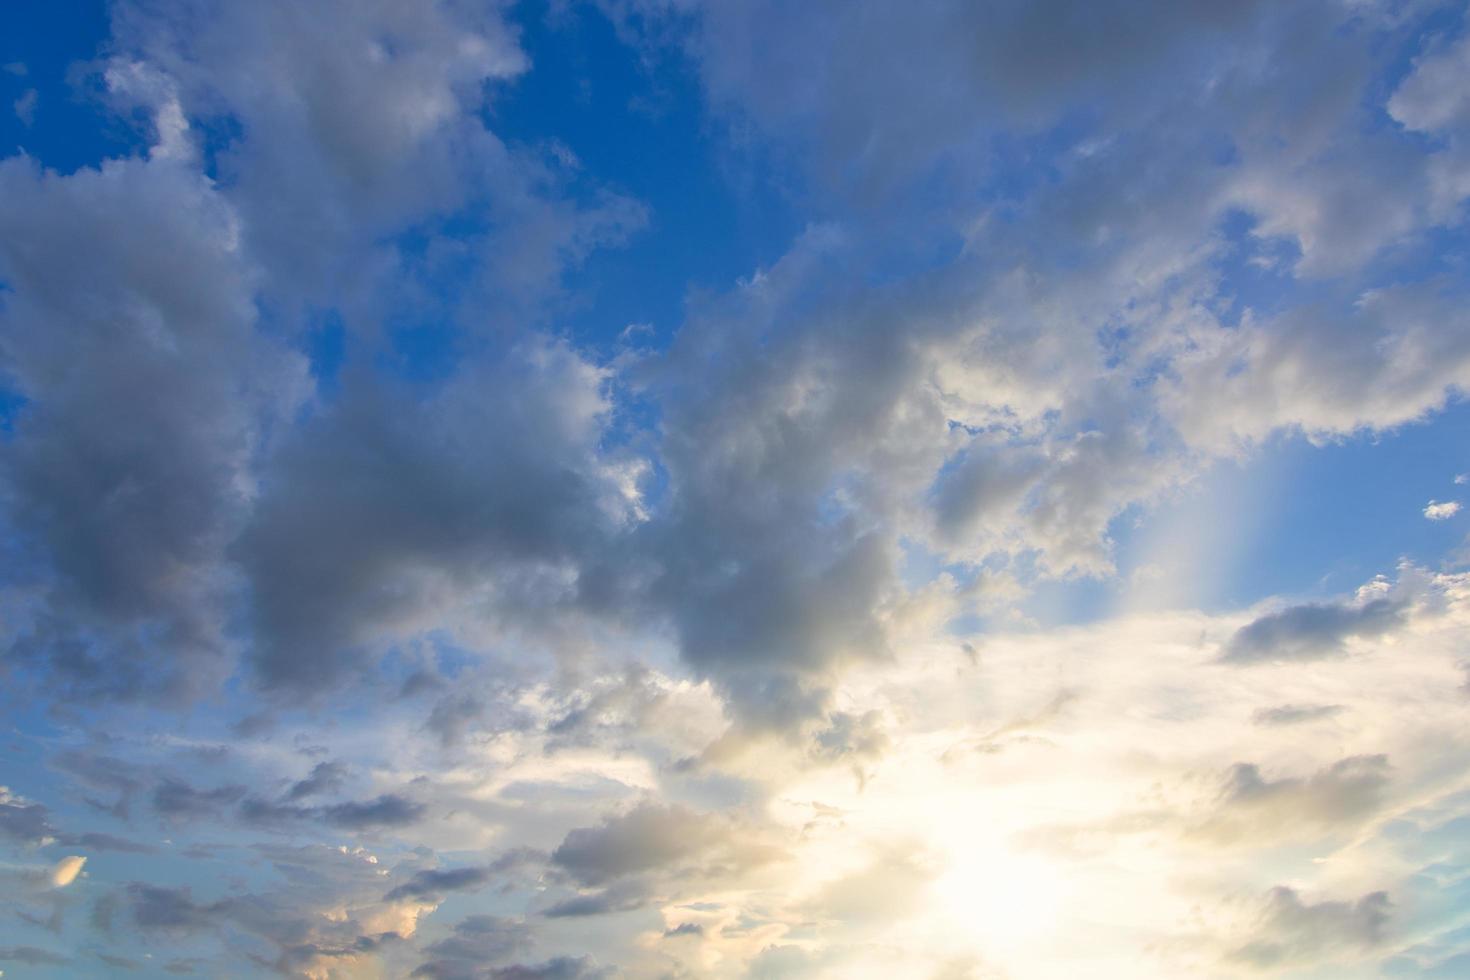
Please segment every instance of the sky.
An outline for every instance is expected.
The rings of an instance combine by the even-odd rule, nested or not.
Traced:
[[[1470,8],[1437,0],[807,0],[15,0],[0,8],[0,968],[9,977],[427,978],[431,980],[1453,978],[1470,975]]]

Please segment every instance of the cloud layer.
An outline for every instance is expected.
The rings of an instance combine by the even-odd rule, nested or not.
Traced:
[[[1470,381],[1464,218],[1470,183],[1467,12],[1441,2],[774,3],[662,0],[561,4],[113,0],[98,45],[53,66],[6,68],[22,142],[0,160],[0,660],[16,718],[0,808],[0,958],[45,976],[178,974],[311,977],[1450,976],[1465,962],[1467,582],[1457,544],[1460,398]],[[1253,570],[1230,565],[1257,528],[1229,473],[1264,496],[1304,497],[1357,523],[1347,544],[1292,526]],[[1403,443],[1425,473],[1360,464],[1361,485],[1340,482],[1323,461]]]

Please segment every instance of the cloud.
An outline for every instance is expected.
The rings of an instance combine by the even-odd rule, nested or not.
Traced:
[[[1226,450],[1260,440],[1279,428],[1297,428],[1317,438],[1363,430],[1387,429],[1421,419],[1442,407],[1450,393],[1465,384],[1470,352],[1459,329],[1443,329],[1464,315],[1457,286],[1448,282],[1427,281],[1349,295],[1337,301],[1299,306],[1271,319],[1253,319],[1238,330],[1202,330],[1176,362],[1177,377],[1164,386],[1163,409],[1188,441],[1203,448]]]
[[[922,905],[923,894],[935,875],[935,869],[926,865],[923,854],[896,848],[879,855],[862,869],[827,883],[805,905],[805,911],[816,917],[836,920],[847,927],[860,930],[878,923],[886,923],[914,914]]]
[[[0,786],[0,831],[12,839],[27,844],[35,845],[47,843],[54,839],[55,831],[51,824],[49,810],[43,805],[26,799],[10,791],[8,787]]]
[[[1457,501],[1449,501],[1443,502],[1431,501],[1422,512],[1427,519],[1434,521],[1446,520],[1457,514],[1461,508],[1461,504]]]
[[[336,791],[342,787],[347,774],[347,767],[337,762],[327,761],[316,764],[306,777],[294,783],[285,795],[286,799],[294,802],[308,797]]]
[[[92,164],[15,154],[0,164],[0,663],[20,702],[13,783],[46,803],[0,790],[0,835],[15,852],[12,925],[72,936],[61,915],[86,893],[98,933],[190,947],[146,970],[451,977],[1153,974],[1312,969],[1389,953],[1389,891],[1415,965],[1454,964],[1464,940],[1463,656],[1470,578],[1406,566],[1350,595],[1313,601],[1251,594],[1252,610],[1111,607],[1158,512],[1225,459],[1245,470],[1312,444],[1448,436],[1435,416],[1470,387],[1470,307],[1457,248],[1470,186],[1465,37],[1433,5],[1318,2],[923,3],[615,0],[542,12],[502,2],[115,0],[98,58],[70,73],[120,140],[85,141]],[[51,66],[7,84],[34,108],[53,106]],[[1285,879],[1249,923],[1239,929],[1240,896]],[[170,840],[140,844],[128,824],[162,818]],[[1222,534],[1245,535],[1244,503],[1230,500]],[[625,161],[652,157],[682,175],[672,183]],[[588,263],[646,227],[638,250]],[[1369,553],[1345,540],[1342,568]]]
[[[1288,966],[1339,959],[1343,955],[1379,945],[1387,938],[1392,903],[1385,892],[1369,893],[1353,902],[1331,901],[1305,903],[1295,889],[1279,885],[1268,894],[1255,938],[1229,953],[1228,961],[1255,970],[1273,970]]]
[[[286,803],[280,803],[256,797],[247,797],[241,801],[238,812],[242,820],[249,824],[264,826],[280,824],[295,820],[307,819],[315,815],[318,811],[312,808]]]
[[[1252,714],[1252,721],[1257,725],[1276,727],[1296,725],[1333,717],[1342,713],[1345,709],[1340,705],[1306,705],[1288,704],[1259,709]]]
[[[63,888],[73,883],[81,872],[87,860],[85,856],[72,856],[62,857],[50,871],[50,882],[54,888]]]
[[[559,957],[537,964],[519,964],[491,969],[488,975],[492,980],[604,980],[614,974],[610,969],[598,967],[590,957]]]
[[[1413,69],[1389,98],[1387,108],[1393,118],[1408,129],[1423,131],[1454,129],[1470,126],[1470,101],[1459,82],[1465,69],[1470,66],[1470,39],[1463,37],[1449,43],[1439,38],[1414,60]]]
[[[256,797],[246,797],[241,801],[238,812],[244,823],[260,826],[280,826],[303,820],[320,819],[333,826],[350,830],[365,831],[409,826],[420,821],[429,809],[424,804],[390,792],[368,800],[352,800],[317,806],[304,806],[286,801],[273,801]]]
[[[1384,597],[1372,599],[1359,604],[1304,604],[1264,615],[1238,630],[1225,645],[1220,657],[1220,662],[1240,665],[1272,661],[1298,661],[1328,658],[1343,654],[1345,641],[1355,638],[1375,638],[1400,627],[1408,610],[1403,600]]]
[[[441,900],[445,893],[480,888],[491,880],[491,870],[486,868],[465,867],[453,869],[434,869],[417,872],[409,881],[395,887],[384,896],[384,901],[392,902],[410,898],[415,899]]]
[[[528,940],[524,924],[487,915],[468,916],[454,926],[452,934],[427,946],[425,952],[430,958],[415,969],[412,976],[432,978],[436,980],[453,980],[482,976],[488,964],[508,958],[526,947]]]
[[[428,808],[424,805],[395,794],[383,794],[371,800],[363,801],[352,801],[326,806],[323,811],[325,819],[332,825],[351,830],[365,830],[408,826],[422,819]]]
[[[542,914],[549,919],[573,919],[611,914],[639,909],[652,901],[655,897],[644,883],[635,881],[616,884],[607,888],[578,894],[556,902],[547,907]]]
[[[1206,3],[1132,3],[1103,10],[1068,2],[1044,15],[1024,3],[1000,3],[978,8],[962,3],[933,3],[901,15],[879,3],[817,3],[793,10],[772,2],[738,6],[658,1],[607,5],[617,10],[687,15],[694,28],[685,43],[695,58],[711,103],[795,147],[823,180],[871,194],[945,162],[960,166],[982,156],[988,134],[1043,129],[1059,113],[1099,89],[1111,97],[1099,107],[1119,122],[1150,96],[1147,80],[1162,72],[1185,88],[1204,87],[1211,64],[1227,61],[1232,47],[1247,38],[1263,5],[1252,2],[1221,9]],[[928,54],[921,64],[906,57],[917,50]]]
[[[224,631],[240,586],[226,549],[249,521],[267,431],[292,419],[311,389],[304,359],[258,326],[256,298],[267,293],[291,312],[306,295],[321,303],[374,291],[351,281],[357,270],[421,307],[423,296],[381,252],[386,239],[427,219],[462,212],[487,225],[479,244],[505,253],[478,276],[523,307],[556,290],[563,265],[639,225],[639,207],[609,192],[588,209],[546,191],[555,183],[536,162],[521,160],[485,129],[480,114],[488,82],[524,71],[525,61],[500,14],[440,3],[407,20],[384,6],[308,16],[274,1],[237,13],[201,4],[118,4],[104,83],[119,112],[143,111],[153,122],[149,157],[118,159],[62,177],[17,156],[0,168],[7,206],[0,218],[7,241],[26,241],[25,252],[0,250],[0,271],[14,295],[4,314],[15,338],[3,352],[7,383],[28,405],[7,465],[10,525],[34,544],[32,576],[48,594],[11,640],[47,681],[88,697],[189,699],[221,682],[236,651]],[[236,135],[207,148],[223,177],[218,183],[197,170],[206,143],[229,131]],[[358,33],[349,54],[308,38],[340,36],[348,28]],[[286,644],[282,611],[259,647]],[[334,634],[318,659],[341,658]],[[108,271],[76,281],[81,265]],[[264,604],[267,578],[254,591]]]
[[[356,385],[325,415],[297,435],[277,457],[255,519],[236,547],[253,585],[254,665],[264,685],[298,696],[319,695],[392,644],[432,629],[460,627],[470,632],[499,622],[534,627],[575,606],[578,571],[586,553],[619,527],[623,494],[596,455],[605,412],[604,373],[561,344],[533,342],[494,361],[470,368],[430,399]]]
[[[38,101],[38,92],[34,89],[27,89],[22,95],[15,99],[12,105],[16,117],[27,127],[34,124]]]
[[[218,905],[204,906],[196,903],[189,888],[174,888],[135,883],[127,888],[126,895],[134,922],[140,929],[187,933],[206,927],[212,923],[214,915],[224,907]]]
[[[222,809],[240,800],[246,794],[246,787],[238,785],[226,785],[207,790],[201,790],[178,778],[167,777],[157,785],[152,795],[153,810],[166,817],[175,818],[198,818],[214,815]]]
[[[101,832],[86,832],[86,833],[64,836],[63,843],[70,845],[94,850],[124,853],[149,854],[156,853],[157,849],[151,845]]]
[[[1253,763],[1237,763],[1228,771],[1211,814],[1188,829],[1191,835],[1224,843],[1247,840],[1251,835],[1282,836],[1328,832],[1340,827],[1351,826],[1376,812],[1389,790],[1392,770],[1385,755],[1345,757],[1307,776],[1270,779]]]
[[[552,862],[583,883],[595,885],[626,875],[666,866],[697,853],[718,834],[716,822],[685,808],[643,804],[623,815],[611,817],[599,826],[572,830],[551,855]]]
[[[82,697],[185,698],[212,686],[227,668],[228,647],[219,618],[226,588],[217,564],[243,513],[249,484],[248,461],[264,424],[295,404],[304,374],[302,362],[256,335],[250,265],[237,248],[236,216],[207,180],[169,161],[118,160],[66,176],[45,172],[25,157],[0,161],[0,228],[7,243],[25,242],[24,251],[0,246],[0,272],[12,290],[3,313],[9,339],[3,353],[3,370],[29,405],[6,448],[5,495],[10,532],[31,543],[36,556],[17,571],[40,592],[41,601],[9,636],[19,663],[45,669],[41,681]]]
[[[0,961],[9,962],[16,962],[35,967],[58,966],[66,966],[72,962],[68,957],[32,946],[0,946]]]
[[[679,868],[684,875],[701,866],[725,864],[741,865],[771,860],[776,855],[751,834],[717,816],[699,813],[683,806],[643,803],[624,813],[609,817],[598,826],[573,829],[551,855],[551,862],[581,884],[597,886],[636,874]]]
[[[211,10],[193,2],[162,7],[137,3],[120,4],[114,28],[121,50],[144,60],[174,82],[184,112],[191,116],[232,115],[248,135],[221,148],[221,162],[245,214],[252,250],[270,259],[275,286],[316,294],[342,272],[335,263],[366,257],[364,234],[375,237],[424,211],[455,206],[471,173],[459,168],[464,159],[497,169],[505,150],[474,118],[487,82],[515,76],[526,63],[496,12],[473,16],[449,4],[436,3],[409,19],[385,6],[300,11],[290,4],[267,2],[240,11]],[[345,46],[329,51],[320,41],[325,35],[340,36]]]

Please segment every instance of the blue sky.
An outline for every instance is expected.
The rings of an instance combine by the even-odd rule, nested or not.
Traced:
[[[7,725],[0,779],[0,969],[6,977],[572,978],[1453,977],[1470,961],[1466,631],[1470,626],[1470,473],[1464,393],[1470,382],[1470,13],[1444,0],[775,3],[764,0],[311,0],[72,0],[11,3],[0,14],[0,655]]]

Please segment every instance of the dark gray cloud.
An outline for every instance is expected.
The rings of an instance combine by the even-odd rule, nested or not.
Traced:
[[[298,820],[308,819],[317,814],[319,810],[290,803],[273,801],[257,797],[248,797],[241,801],[238,812],[241,819],[248,824],[263,826],[282,824]]]
[[[889,650],[881,611],[896,596],[899,555],[889,494],[904,492],[878,479],[879,471],[896,476],[940,461],[933,451],[936,431],[943,440],[943,420],[930,392],[914,389],[924,371],[922,338],[891,329],[903,316],[886,298],[856,297],[840,282],[853,271],[832,236],[814,230],[770,271],[758,290],[739,291],[693,317],[656,375],[665,419],[659,457],[670,478],[665,510],[638,536],[652,576],[643,601],[674,624],[685,661],[717,682],[743,722],[756,727],[792,729],[824,711],[833,675],[845,664],[884,657]],[[828,343],[837,322],[843,324],[843,343]]]
[[[0,786],[0,832],[12,839],[27,844],[39,844],[54,838],[56,831],[51,822],[49,809],[45,806],[14,794],[6,787]]]
[[[706,814],[681,806],[646,802],[619,814],[612,815],[596,826],[573,829],[550,855],[550,867],[561,881],[577,886],[575,892],[550,902],[541,914],[550,919],[575,919],[628,911],[662,902],[677,901],[679,896],[718,880],[728,885],[752,875],[780,860],[785,854],[768,833],[726,815]]]
[[[1400,626],[1408,610],[1406,602],[1397,598],[1377,598],[1359,605],[1337,604],[1308,604],[1295,606],[1263,616],[1237,631],[1226,644],[1220,656],[1222,663],[1249,664],[1275,660],[1296,661],[1319,659],[1340,655],[1348,638],[1376,638]]]
[[[435,980],[476,980],[485,976],[490,964],[503,960],[525,948],[529,943],[528,930],[524,923],[485,915],[473,915],[455,924],[452,934],[425,947],[425,953],[429,958],[415,969],[412,976],[431,978]]]
[[[383,794],[371,800],[363,801],[351,801],[323,807],[322,813],[326,821],[335,826],[351,830],[367,830],[408,826],[421,820],[427,811],[425,805],[395,794]]]
[[[145,933],[180,938],[207,934],[242,933],[257,937],[276,949],[272,957],[250,956],[258,963],[287,975],[300,975],[377,955],[402,941],[398,933],[381,925],[402,922],[411,932],[414,920],[394,917],[392,908],[378,903],[382,880],[375,863],[345,848],[271,846],[259,848],[275,868],[288,876],[289,887],[262,893],[233,892],[214,901],[197,901],[190,888],[134,882],[115,895],[125,905],[132,924]]]
[[[135,882],[126,889],[126,897],[133,920],[140,929],[179,932],[193,932],[213,925],[217,914],[225,908],[223,904],[203,905],[195,902],[189,887],[171,888]]]
[[[242,799],[237,814],[245,823],[265,827],[278,826],[283,827],[297,821],[319,819],[333,826],[351,830],[373,830],[408,826],[421,820],[427,811],[427,806],[391,792],[368,800],[347,801],[317,806],[304,806],[285,799],[275,801],[253,796]]]
[[[490,868],[466,867],[451,869],[433,869],[416,872],[410,880],[393,888],[384,896],[384,900],[389,902],[407,899],[419,899],[433,901],[442,900],[443,895],[450,892],[478,889],[488,883],[493,878]]]
[[[3,501],[10,535],[26,545],[26,560],[9,575],[43,589],[44,603],[11,637],[19,662],[45,667],[45,682],[81,697],[180,697],[208,689],[228,667],[228,645],[221,626],[226,585],[216,563],[243,515],[249,458],[261,424],[292,402],[304,369],[298,357],[273,348],[255,333],[249,266],[233,245],[231,208],[201,175],[165,159],[113,161],[101,170],[81,170],[65,178],[44,174],[26,157],[0,162],[0,276],[9,284],[0,368],[29,403],[4,451]]]
[[[339,762],[325,761],[315,765],[308,775],[291,786],[285,795],[285,799],[295,802],[307,797],[334,792],[343,786],[348,772],[347,767]]]
[[[470,286],[447,290],[476,305],[524,312],[558,289],[561,272],[593,249],[618,239],[642,221],[641,208],[614,193],[561,196],[561,177],[534,156],[509,150],[485,128],[481,113],[489,80],[513,77],[526,66],[500,11],[432,3],[415,19],[347,4],[332,17],[305,16],[288,2],[252,4],[247,12],[191,0],[171,4],[121,2],[113,9],[111,59],[101,67],[109,104],[130,118],[151,119],[152,153],[62,177],[15,156],[0,167],[0,273],[9,290],[0,356],[8,390],[27,399],[14,439],[6,442],[3,516],[21,561],[13,561],[11,578],[45,590],[45,600],[11,628],[7,666],[32,665],[45,683],[88,698],[188,698],[212,689],[232,667],[232,621],[241,585],[226,549],[251,519],[259,466],[274,425],[290,421],[311,387],[304,359],[260,329],[256,299],[272,297],[290,335],[299,302],[336,303],[367,344],[394,308],[427,317],[426,296],[442,294],[383,251],[392,232],[455,213],[485,227],[473,245],[489,257],[471,265]],[[257,651],[266,681],[290,688],[289,652],[302,653],[300,674],[337,678],[334,668],[361,639],[345,625],[355,612],[371,612],[383,593],[432,585],[424,577],[464,575],[471,550],[502,551],[509,540],[524,560],[512,584],[532,571],[554,577],[565,554],[537,540],[515,543],[516,528],[532,527],[539,493],[554,521],[597,520],[598,500],[583,495],[566,513],[578,480],[596,479],[585,458],[542,457],[542,483],[512,479],[508,472],[539,455],[504,451],[520,435],[541,450],[555,442],[557,420],[536,410],[566,408],[569,378],[562,374],[529,386],[540,398],[510,395],[467,424],[482,434],[507,432],[501,445],[485,445],[485,492],[509,498],[497,516],[476,514],[472,487],[451,488],[449,472],[411,474],[375,495],[381,518],[421,512],[457,498],[443,527],[497,524],[476,542],[437,553],[447,542],[422,524],[397,534],[383,524],[356,579],[351,566],[287,568],[267,556],[270,527],[250,537],[244,552],[261,621]],[[288,609],[272,577],[331,572],[306,592],[322,593],[312,611]],[[218,183],[201,172],[200,130],[234,134],[213,148]],[[446,495],[426,510],[401,505],[418,488],[443,485]],[[497,391],[524,366],[466,383]],[[485,417],[505,421],[523,403],[528,414],[518,424],[480,426]],[[331,534],[374,530],[371,526],[322,526],[322,547]],[[289,520],[273,496],[262,522]],[[338,47],[344,30],[361,32],[350,54]],[[312,612],[323,622],[314,636],[303,636]],[[442,611],[400,602],[399,613]],[[452,299],[440,313],[450,321],[461,311]],[[390,415],[416,402],[414,395],[385,409]],[[356,515],[371,522],[374,499]]]
[[[92,806],[120,819],[129,818],[133,798],[153,776],[143,768],[112,753],[105,753],[87,749],[76,749],[58,753],[49,760],[52,766],[74,778],[83,785],[97,792],[116,794],[113,803],[87,799]]]
[[[564,346],[534,343],[492,363],[471,368],[427,400],[405,390],[394,395],[354,382],[334,409],[294,436],[273,461],[268,490],[236,550],[251,580],[256,640],[254,663],[265,685],[299,694],[316,694],[341,681],[350,666],[369,662],[390,644],[435,627],[480,627],[500,621],[533,626],[558,609],[568,611],[575,599],[578,561],[617,527],[621,492],[596,452],[604,408],[601,373]]]
[[[67,956],[31,946],[0,946],[0,962],[13,962],[35,967],[52,966],[64,966],[71,963],[71,959]]]
[[[538,964],[521,964],[491,969],[486,976],[491,980],[605,980],[615,975],[613,969],[598,967],[593,959],[587,956],[575,957],[560,956]]]
[[[638,909],[649,903],[653,896],[648,884],[638,880],[620,882],[608,888],[582,893],[556,902],[547,907],[542,914],[551,919],[571,919],[605,915]]]
[[[446,747],[461,743],[468,734],[484,722],[487,707],[482,699],[473,694],[461,692],[443,697],[436,702],[424,727],[437,735]]]
[[[719,820],[679,806],[662,806],[650,803],[641,805],[619,816],[611,817],[598,826],[572,830],[552,854],[550,861],[582,884],[599,885],[621,877],[668,867],[725,842],[725,831]]]
[[[155,811],[166,817],[196,818],[214,815],[222,809],[239,801],[247,792],[246,787],[239,785],[227,785],[205,790],[197,788],[180,778],[166,777],[155,788],[152,795],[152,804]]]
[[[1372,892],[1352,902],[1334,901],[1306,903],[1295,889],[1278,885],[1268,895],[1253,939],[1229,953],[1228,960],[1239,966],[1266,971],[1323,960],[1330,961],[1347,953],[1375,947],[1383,943],[1388,935],[1392,904],[1386,892]]]

